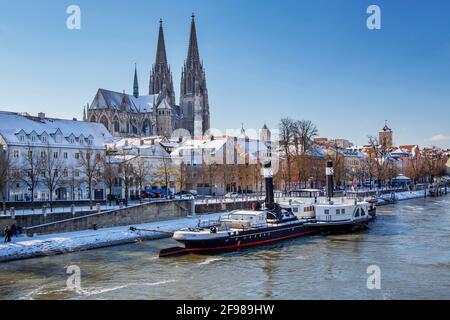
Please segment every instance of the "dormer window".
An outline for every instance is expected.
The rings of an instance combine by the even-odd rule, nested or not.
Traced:
[[[24,135],[19,135],[19,141],[24,142],[25,138]]]
[[[42,142],[46,143],[47,141],[47,136],[42,136],[41,141],[42,139]]]
[[[55,142],[58,143],[62,143],[62,132],[58,129],[55,134]]]

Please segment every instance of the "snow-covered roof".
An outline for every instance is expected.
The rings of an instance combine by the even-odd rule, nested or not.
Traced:
[[[401,181],[399,180],[407,181],[411,180],[411,179],[403,175],[400,175],[392,179],[394,180]]]
[[[162,144],[165,139],[164,137],[156,136],[151,137],[139,138],[123,138],[112,143],[108,144],[108,149],[116,152],[121,153],[125,150],[128,150],[129,154],[139,154],[143,156],[150,156],[165,157],[170,156],[165,150]]]
[[[158,110],[161,109],[172,109],[170,105],[167,100],[168,99],[163,99],[161,103],[159,104],[158,109]]]
[[[17,113],[0,111],[0,134],[7,144],[20,145],[48,145],[46,144],[71,147],[90,144],[93,147],[99,147],[103,148],[105,144],[112,142],[114,139],[108,131],[102,124],[72,120],[33,117],[28,115],[22,115]]]
[[[127,111],[135,113],[144,112],[152,112],[154,106],[158,101],[160,95],[150,95],[140,96],[137,98],[132,95],[112,91],[103,89],[99,89],[89,109],[106,109],[111,108],[119,110],[121,109],[123,99],[124,97],[127,107]]]

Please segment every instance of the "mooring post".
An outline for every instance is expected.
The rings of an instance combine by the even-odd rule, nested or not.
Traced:
[[[195,201],[195,199],[191,200],[190,201],[190,215],[192,216],[196,216]]]

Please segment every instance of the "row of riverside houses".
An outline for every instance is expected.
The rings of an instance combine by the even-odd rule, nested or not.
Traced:
[[[254,192],[262,190],[261,164],[264,159],[272,158],[270,130],[265,126],[261,129],[259,137],[251,138],[242,131],[240,136],[209,136],[173,139],[161,136],[134,138],[113,137],[102,124],[89,122],[48,118],[42,112],[37,116],[31,116],[25,113],[0,112],[0,173],[4,172],[0,178],[1,198],[10,201],[106,200],[109,194],[119,197],[136,198],[146,189],[169,189],[173,192],[184,190],[195,190],[199,193],[221,195],[230,191]]]
[[[430,183],[442,180],[450,182],[450,150],[441,149],[436,147],[428,148],[422,148],[417,145],[403,145],[395,146],[393,132],[386,123],[376,137],[371,137],[368,144],[361,146],[354,146],[350,141],[343,139],[330,139],[322,137],[317,137],[313,139],[311,146],[305,155],[298,154],[299,146],[290,145],[289,170],[287,165],[288,159],[285,150],[279,149],[282,169],[279,175],[275,177],[276,184],[281,190],[310,187],[321,188],[325,182],[325,174],[320,168],[324,167],[326,160],[334,160],[335,181],[336,187],[347,188],[369,188],[389,186],[412,186],[418,183]]]
[[[91,194],[99,198],[104,189],[101,183],[91,185],[91,190],[85,180],[86,174],[90,175],[90,156],[98,160],[105,154],[105,144],[113,142],[113,138],[103,125],[86,122],[48,118],[42,112],[37,116],[31,116],[26,113],[0,112],[0,143],[2,151],[2,166],[5,173],[2,177],[3,193],[9,201],[24,201],[56,199],[61,200],[70,198],[75,199],[89,199]]]

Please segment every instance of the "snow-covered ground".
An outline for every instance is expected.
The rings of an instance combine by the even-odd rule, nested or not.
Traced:
[[[139,240],[146,239],[154,239],[167,237],[167,235],[155,232],[137,231],[134,232],[130,230],[130,226],[117,227],[101,229],[96,231],[90,230],[68,233],[47,235],[32,237],[25,237],[13,238],[13,242],[9,243],[0,244],[0,262],[34,257],[52,255],[115,245],[129,243]],[[217,220],[221,213],[215,213],[207,215],[192,217],[174,220],[157,222],[138,225],[133,226],[142,229],[160,230],[162,231],[173,232],[182,228],[193,227],[197,226],[199,221],[204,222]]]
[[[412,199],[425,197],[425,190],[422,190],[418,191],[413,191],[399,192],[395,193],[395,199],[396,201],[400,201]],[[378,205],[381,205],[386,204],[390,201],[394,200],[391,194],[386,194],[379,197],[378,198]],[[442,191],[446,190],[442,187]],[[426,191],[429,192],[429,190]],[[429,196],[429,194],[426,195]]]

